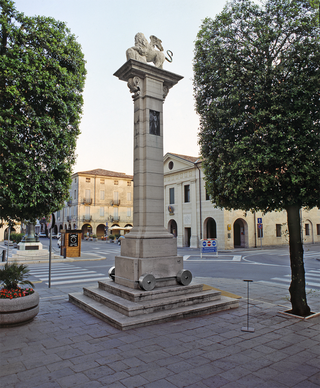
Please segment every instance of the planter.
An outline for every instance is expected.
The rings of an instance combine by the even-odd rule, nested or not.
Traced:
[[[6,327],[18,325],[25,324],[29,322],[38,314],[39,310],[39,294],[35,291],[33,294],[18,298],[10,299],[0,299],[0,327]]]

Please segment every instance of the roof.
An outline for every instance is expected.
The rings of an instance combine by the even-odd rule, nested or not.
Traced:
[[[178,154],[173,153],[169,152],[167,153],[169,154],[185,160],[190,162],[195,163],[200,162],[200,158],[199,156],[197,157],[190,156]]]
[[[80,175],[78,174],[85,175],[94,175],[99,176],[114,177],[126,179],[133,179],[133,177],[132,175],[128,175],[124,173],[111,171],[102,169],[93,169],[93,170],[78,172],[77,172],[72,175]]]

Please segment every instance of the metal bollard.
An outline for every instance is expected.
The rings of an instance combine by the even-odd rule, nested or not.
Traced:
[[[4,249],[2,252],[2,262],[5,262],[6,260],[6,252]]]

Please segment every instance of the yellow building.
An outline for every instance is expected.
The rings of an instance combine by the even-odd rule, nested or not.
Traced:
[[[164,157],[165,218],[164,223],[168,230],[176,236],[178,247],[188,246],[198,248],[201,239],[213,238],[217,240],[218,250],[226,250],[240,247],[244,248],[288,244],[287,211],[271,212],[264,215],[262,212],[245,212],[241,210],[228,211],[223,209],[215,208],[206,192],[204,177],[199,158],[171,153],[167,153]],[[317,207],[310,210],[301,209],[301,225],[303,241],[306,244],[320,242],[320,211]]]
[[[63,209],[55,213],[56,220],[55,233],[63,229],[81,229],[84,237],[94,235],[96,235],[101,238],[107,234],[124,234],[132,228],[133,224],[133,176],[122,173],[110,171],[102,169],[95,169],[93,170],[74,173],[72,176],[72,183],[70,191],[70,199],[65,205]]]

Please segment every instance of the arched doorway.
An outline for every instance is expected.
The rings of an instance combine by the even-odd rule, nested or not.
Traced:
[[[83,237],[89,237],[92,233],[92,226],[89,224],[84,224],[82,227],[82,233]]]
[[[176,221],[173,219],[169,221],[168,225],[168,229],[171,234],[173,234],[174,237],[177,237],[178,235],[178,229]]]
[[[234,237],[234,248],[243,248],[247,246],[248,237],[247,234],[248,230],[246,221],[242,219],[237,219],[234,223],[233,231]]]
[[[105,236],[105,226],[104,224],[100,224],[97,226],[96,233],[97,237],[100,238]]]
[[[216,239],[217,237],[217,232],[216,221],[212,218],[210,217],[206,219],[204,223],[204,239]]]

